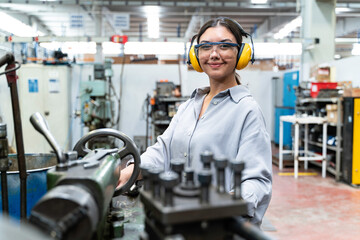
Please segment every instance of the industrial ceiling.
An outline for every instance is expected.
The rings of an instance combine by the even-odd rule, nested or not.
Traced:
[[[110,36],[116,34],[124,34],[133,40],[146,40],[148,28],[147,23],[147,11],[149,6],[159,6],[160,39],[179,38],[190,38],[203,22],[211,18],[219,16],[228,16],[238,21],[246,31],[256,34],[256,37],[270,37],[283,25],[300,15],[300,1],[292,0],[268,0],[266,4],[252,4],[250,0],[246,1],[218,0],[189,1],[185,0],[175,1],[170,0],[162,1],[119,1],[111,0],[105,1],[85,0],[42,1],[38,0],[0,0],[0,10],[26,22],[37,25],[39,29],[47,35],[60,36],[95,36],[99,34],[103,36]],[[337,7],[348,10],[337,13],[337,24],[348,18],[355,18],[360,16],[360,0],[347,1],[337,0]],[[118,15],[128,17],[129,23],[125,28],[117,27],[114,16]],[[271,28],[267,28],[267,32],[256,32],[259,27],[266,24],[270,25],[270,22],[277,22]],[[96,19],[97,15],[103,19],[101,32],[96,32]],[[70,20],[76,16],[82,16],[81,25],[75,26]],[[353,31],[344,34],[357,34],[358,29]],[[341,32],[336,34],[341,36]]]

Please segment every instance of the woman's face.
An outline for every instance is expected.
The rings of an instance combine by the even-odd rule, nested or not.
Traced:
[[[222,48],[221,45],[212,45],[212,48],[204,50],[199,49],[198,54],[200,65],[204,72],[209,76],[210,80],[224,81],[228,79],[234,80],[234,72],[236,64],[238,49],[237,47]],[[224,26],[219,25],[217,26],[208,28],[201,36],[198,43],[217,42],[222,42],[237,43],[235,38],[233,34]]]

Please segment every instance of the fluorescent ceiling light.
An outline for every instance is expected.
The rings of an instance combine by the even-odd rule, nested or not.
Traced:
[[[345,44],[348,43],[358,43],[359,39],[357,38],[335,38],[335,43]]]
[[[335,8],[335,13],[350,12],[352,11],[351,8],[350,8],[339,7]]]
[[[128,42],[125,44],[125,48],[124,50],[125,54],[164,54],[168,55],[179,54],[181,55],[184,54],[184,43],[182,42]]]
[[[351,55],[360,55],[360,43],[355,43],[357,44],[353,44],[353,48],[351,53],[353,54]]]
[[[255,59],[258,58],[272,58],[276,56],[297,56],[301,55],[302,51],[302,44],[300,43],[254,43],[255,55]]]
[[[45,34],[41,32],[36,30],[30,26],[23,23],[15,18],[12,17],[5,13],[0,12],[0,29],[20,37],[29,37],[44,36]]]
[[[125,53],[124,52],[124,45],[118,43],[108,42],[104,42],[103,41],[102,46],[103,51],[102,49],[103,54],[113,55],[117,55]]]
[[[251,0],[251,3],[254,4],[266,4],[267,2],[267,0]]]
[[[151,38],[159,38],[159,7],[157,6],[146,6],[147,17],[148,33],[148,37]]]
[[[274,34],[274,38],[277,39],[282,39],[287,36],[293,31],[295,30],[302,25],[302,20],[301,16],[299,16],[287,24],[281,29],[280,29],[278,33]]]
[[[62,52],[65,53],[72,55],[75,54],[96,54],[96,43],[94,42],[53,42],[47,43],[43,42],[45,43],[40,43],[40,46],[53,51],[61,49]]]
[[[124,54],[145,54],[164,55],[162,54],[171,55],[184,55],[184,42],[127,42],[124,47]],[[40,43],[40,46],[53,51],[61,49],[62,52],[67,53],[71,55],[78,54],[96,54],[96,42],[52,42],[50,43]],[[110,55],[117,55],[123,53],[121,45],[116,43],[108,42],[102,43],[103,53]]]

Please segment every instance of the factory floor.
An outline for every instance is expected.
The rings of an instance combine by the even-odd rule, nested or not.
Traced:
[[[360,189],[348,185],[342,182],[336,182],[334,176],[328,173],[326,178],[321,178],[321,169],[309,163],[309,170],[299,169],[299,173],[306,173],[302,176],[298,176],[298,179],[294,179],[293,172],[293,167],[287,167],[280,171],[277,165],[273,164],[273,187],[272,200],[266,213],[263,225],[263,230],[270,236],[279,240],[287,239],[298,240],[310,240],[314,239],[319,240],[345,240],[360,239]],[[275,147],[272,154],[278,150]]]

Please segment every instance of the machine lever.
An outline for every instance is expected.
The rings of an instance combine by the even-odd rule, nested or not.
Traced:
[[[36,130],[44,136],[55,152],[57,156],[59,166],[60,165],[64,165],[66,161],[65,155],[62,150],[60,146],[57,142],[54,137],[49,130],[48,124],[45,118],[38,112],[35,113],[30,116],[30,121]]]
[[[14,63],[15,59],[14,60],[14,55],[11,53],[10,52],[6,53],[3,57],[0,58],[0,67],[1,67],[6,64],[9,64]]]

